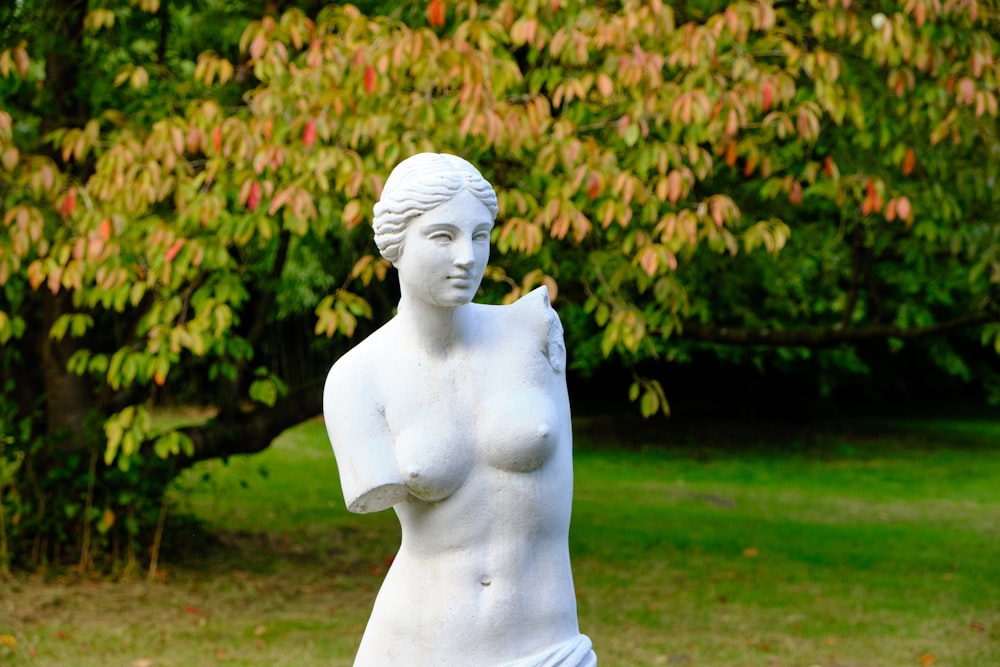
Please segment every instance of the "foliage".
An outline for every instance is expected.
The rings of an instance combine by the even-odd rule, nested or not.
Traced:
[[[578,371],[591,370],[608,357],[630,368],[650,360],[685,360],[696,346],[782,346],[800,357],[833,345],[834,364],[866,367],[846,346],[875,337],[898,347],[908,340],[967,328],[1000,351],[998,208],[992,180],[1000,155],[996,149],[998,10],[994,2],[919,0],[859,7],[846,0],[774,5],[765,1],[665,5],[659,0],[602,4],[508,0],[492,6],[432,1],[419,13],[410,4],[387,18],[343,4],[308,14],[297,7],[247,23],[235,50],[221,33],[206,51],[180,37],[214,11],[242,17],[253,3],[109,2],[98,8],[52,0],[36,11],[65,11],[59,33],[6,31],[0,58],[0,194],[5,235],[0,240],[0,340],[10,378],[41,367],[39,380],[4,387],[2,410],[11,415],[10,450],[48,466],[57,451],[100,452],[99,471],[170,458],[178,468],[198,459],[264,448],[279,431],[318,407],[318,386],[283,378],[274,349],[309,345],[302,337],[274,345],[267,334],[307,312],[314,335],[340,342],[392,307],[365,225],[388,170],[403,157],[420,150],[453,151],[480,165],[497,187],[501,211],[485,298],[508,302],[539,283],[558,293]],[[149,401],[185,391],[218,408],[218,416],[203,426],[157,431],[149,417]],[[637,373],[631,392],[645,415],[668,409],[660,381]],[[959,354],[943,355],[953,372],[973,374]],[[85,438],[87,414],[100,419],[102,438]],[[22,479],[0,495],[24,492]]]

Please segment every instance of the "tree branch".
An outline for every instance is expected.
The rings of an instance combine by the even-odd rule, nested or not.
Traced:
[[[182,455],[176,458],[177,469],[188,467],[199,461],[241,454],[257,453],[267,448],[275,438],[285,430],[317,415],[322,412],[322,393],[325,377],[303,385],[278,401],[273,407],[257,409],[253,411],[227,417],[221,416],[204,424],[180,429],[194,442],[194,452],[190,455]]]
[[[886,324],[875,324],[848,328],[837,326],[828,328],[776,329],[778,330],[716,327],[690,322],[684,324],[682,336],[692,341],[733,345],[757,345],[777,347],[829,347],[847,343],[857,343],[874,340],[894,338],[912,340],[929,337],[1000,321],[1000,312],[994,309],[965,315],[921,327],[902,327]]]

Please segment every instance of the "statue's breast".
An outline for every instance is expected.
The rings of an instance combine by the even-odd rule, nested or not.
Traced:
[[[448,415],[436,412],[425,414],[403,426],[398,432],[395,443],[397,463],[405,485],[415,497],[430,502],[443,500],[455,492],[468,477],[474,463],[474,452],[469,443],[468,435],[454,419],[449,420]]]
[[[479,449],[484,462],[493,467],[510,472],[529,472],[540,468],[553,456],[562,431],[560,415],[551,397],[539,388],[512,387],[492,393],[488,401],[489,409],[481,412],[475,422]]]

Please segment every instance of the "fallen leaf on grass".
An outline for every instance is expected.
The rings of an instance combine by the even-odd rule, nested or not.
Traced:
[[[937,661],[934,655],[928,653],[923,655],[920,659],[920,664],[925,667],[932,665]]]
[[[11,635],[7,634],[2,634],[0,637],[0,646],[5,646],[9,648],[16,647],[17,639]]]
[[[750,546],[744,549],[742,553],[743,557],[757,557],[759,554],[759,550],[755,547]]]

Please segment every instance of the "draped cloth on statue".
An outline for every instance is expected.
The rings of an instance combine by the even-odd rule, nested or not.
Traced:
[[[542,652],[515,661],[504,663],[501,667],[596,667],[597,659],[592,647],[592,642],[586,635],[580,634],[575,637],[549,648]]]

